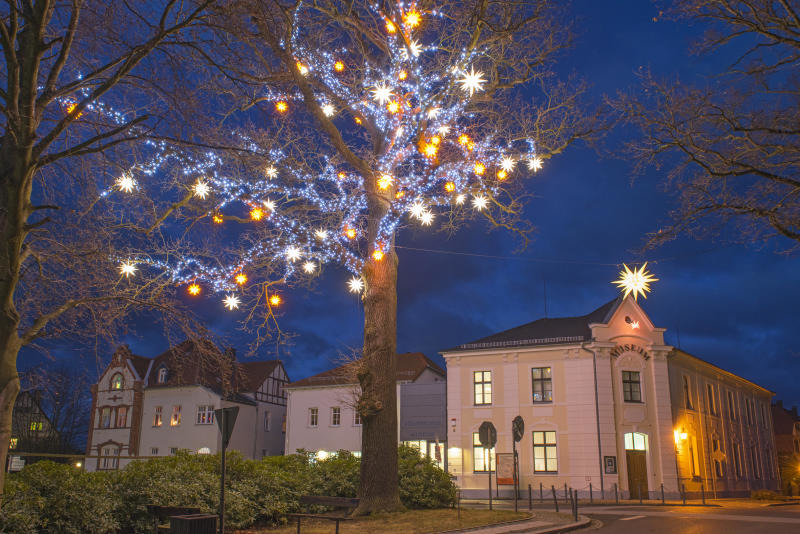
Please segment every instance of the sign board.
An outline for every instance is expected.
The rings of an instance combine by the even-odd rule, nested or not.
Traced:
[[[401,384],[400,389],[400,441],[409,441],[424,440],[431,441],[442,440],[447,434],[446,389],[446,382],[437,382],[428,384]]]
[[[489,421],[484,421],[479,428],[479,436],[480,444],[485,448],[493,449],[497,441],[497,434],[496,429],[493,424]]]
[[[514,485],[514,457],[513,453],[496,453],[496,479],[498,485]]]
[[[18,471],[22,470],[25,465],[25,461],[22,457],[18,456],[11,456],[9,464],[9,471]]]
[[[222,448],[223,450],[227,448],[239,411],[239,406],[229,407],[214,410],[215,417],[222,436]],[[224,418],[223,415],[223,409],[224,411]],[[224,422],[224,429],[223,426],[223,420]]]
[[[517,442],[521,441],[524,434],[524,422],[521,416],[516,416],[512,422],[512,430],[514,441]]]
[[[605,469],[604,470],[606,474],[617,474],[617,469],[616,456],[604,456],[604,465]]]

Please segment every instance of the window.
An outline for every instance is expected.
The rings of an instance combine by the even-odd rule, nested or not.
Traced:
[[[154,409],[153,427],[158,427],[162,426],[162,407],[160,406],[155,406]]]
[[[623,397],[625,402],[641,402],[641,392],[640,373],[635,371],[622,371]]]
[[[108,446],[102,448],[101,452],[102,460],[101,465],[101,469],[117,469],[118,465],[119,447],[115,446]]]
[[[127,406],[121,406],[117,408],[116,427],[123,428],[127,426]]]
[[[752,424],[751,404],[750,399],[745,397],[744,400],[744,421],[748,424]]]
[[[707,409],[709,414],[713,415],[717,415],[717,412],[715,396],[713,386],[711,383],[706,384],[707,388]]]
[[[732,448],[734,457],[734,461],[735,467],[736,477],[740,479],[742,478],[742,468],[741,459],[740,444],[734,444]]]
[[[43,429],[43,425],[42,421],[32,421],[30,424],[30,430],[33,431],[42,431]]]
[[[15,449],[18,445],[18,438],[10,438],[9,450],[10,449]]]
[[[493,448],[488,451],[488,458],[486,452],[486,450],[480,443],[479,432],[473,432],[473,472],[485,472],[494,471],[496,466],[495,449]]]
[[[492,402],[492,375],[491,371],[474,371],[474,405],[490,405]]]
[[[117,373],[112,377],[111,382],[111,390],[119,390],[123,389],[124,381],[123,377],[121,373]]]
[[[361,426],[362,424],[361,415],[357,408],[354,411],[354,423],[352,423],[356,426]]]
[[[179,426],[181,423],[181,405],[174,405],[173,408],[172,416],[170,420],[170,426]]]
[[[263,423],[264,427],[264,431],[270,431],[271,429],[271,414],[269,410],[268,410],[264,412],[264,419]]]
[[[724,478],[726,473],[725,464],[724,460],[721,459],[721,443],[719,439],[712,439],[712,448],[713,452],[715,473],[717,478]]]
[[[331,426],[340,426],[341,418],[341,411],[340,407],[332,407],[331,410]]]
[[[545,367],[541,368],[532,368],[532,382],[533,402],[552,402],[552,384],[551,367]]]
[[[689,450],[691,462],[691,468],[692,476],[696,477],[700,475],[699,461],[697,443],[696,436],[692,436],[691,441],[689,446]]]
[[[197,411],[196,424],[201,425],[209,425],[214,423],[214,405],[199,405]]]
[[[689,377],[683,375],[683,385],[684,393],[685,409],[693,409],[692,401],[691,396],[690,390]]]
[[[632,450],[647,451],[647,435],[643,433],[633,432],[635,433],[626,433],[624,436],[624,440],[625,450]]]
[[[167,381],[168,376],[168,372],[167,368],[163,366],[159,368],[157,375],[157,383],[162,384],[166,383]]]
[[[160,450],[156,447],[152,447],[150,452],[152,457],[158,455],[159,451]]]
[[[758,460],[758,456],[755,445],[754,447],[750,447],[750,451],[752,471],[754,479],[761,479],[761,472],[760,465]]]
[[[170,450],[170,454],[172,455],[176,455],[178,451],[178,448],[176,447],[171,447]]]
[[[318,425],[318,408],[309,408],[309,426],[312,427],[317,427]]]
[[[556,435],[556,431],[533,431],[534,472],[557,473],[558,469]]]
[[[736,404],[733,391],[727,391],[728,401],[728,409],[731,420],[736,420],[737,418]]]
[[[111,407],[105,407],[101,409],[100,428],[111,428]]]

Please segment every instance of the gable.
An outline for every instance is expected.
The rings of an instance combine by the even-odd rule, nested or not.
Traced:
[[[597,323],[590,325],[592,332],[592,337],[601,342],[614,342],[618,344],[630,344],[642,346],[657,345],[663,345],[665,340],[663,336],[665,329],[656,327],[638,302],[629,295],[612,311],[604,323]]]

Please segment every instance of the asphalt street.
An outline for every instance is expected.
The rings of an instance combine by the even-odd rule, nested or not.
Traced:
[[[714,534],[718,533],[731,534],[800,534],[800,505],[776,507],[733,508],[727,507],[661,507],[636,506],[586,507],[581,509],[580,514],[603,521],[603,527],[597,531],[606,534],[668,534]]]

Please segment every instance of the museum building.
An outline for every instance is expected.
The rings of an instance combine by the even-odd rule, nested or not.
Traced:
[[[633,297],[616,299],[581,317],[545,318],[443,351],[447,373],[448,467],[465,497],[487,497],[489,473],[495,474],[497,454],[502,461],[512,450],[512,419],[521,415],[525,429],[516,447],[519,457],[518,475],[521,489],[531,485],[535,495],[555,487],[563,495],[565,485],[588,497],[590,487],[594,497],[614,498],[615,490],[621,498],[661,498],[662,487],[666,498],[678,498],[683,491],[689,497],[749,496],[751,490],[780,488],[770,406],[773,392],[663,342],[665,329],[655,327]],[[497,431],[497,444],[488,452],[480,443],[479,429],[483,421],[491,421]],[[499,470],[500,494],[511,495],[512,487],[501,463]]]

